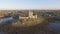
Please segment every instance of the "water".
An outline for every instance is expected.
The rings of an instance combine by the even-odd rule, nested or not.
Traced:
[[[7,17],[9,18],[4,18],[0,19],[0,25],[2,25],[6,23],[10,23],[15,20],[14,19],[13,17]]]
[[[5,32],[0,32],[0,34],[8,34]]]
[[[60,34],[60,21],[54,21],[56,22],[49,23],[48,26],[49,28],[55,32],[55,33]]]

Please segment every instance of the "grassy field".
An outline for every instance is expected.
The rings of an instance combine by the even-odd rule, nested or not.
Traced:
[[[54,32],[48,29],[48,21],[46,20],[42,17],[38,17],[37,19],[33,19],[29,18],[30,19],[23,20],[23,23],[26,23],[24,24],[23,25],[20,21],[12,23],[12,27],[11,24],[5,25],[0,27],[0,31],[9,33],[10,34],[56,34]],[[28,27],[27,28],[27,26],[28,26]]]
[[[22,23],[19,21],[18,21],[14,23],[11,24],[14,26],[21,26],[19,27],[23,26],[21,27],[25,26],[23,27],[32,26],[33,26],[43,22],[44,20],[44,18],[43,17],[40,17],[36,18],[32,18],[24,19],[23,18]]]

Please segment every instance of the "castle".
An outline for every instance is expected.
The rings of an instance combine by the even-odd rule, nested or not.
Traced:
[[[29,10],[29,14],[28,17],[23,17],[19,16],[19,19],[24,19],[33,18],[37,18],[37,14],[33,14],[33,11]]]

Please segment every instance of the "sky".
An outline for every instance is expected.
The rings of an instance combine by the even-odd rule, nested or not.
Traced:
[[[0,10],[3,9],[1,10],[10,9],[8,10],[15,9],[20,9],[18,10],[23,9],[60,9],[60,0],[0,0]]]

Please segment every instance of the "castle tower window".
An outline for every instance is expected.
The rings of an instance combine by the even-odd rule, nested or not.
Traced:
[[[34,17],[36,14],[33,14]]]

